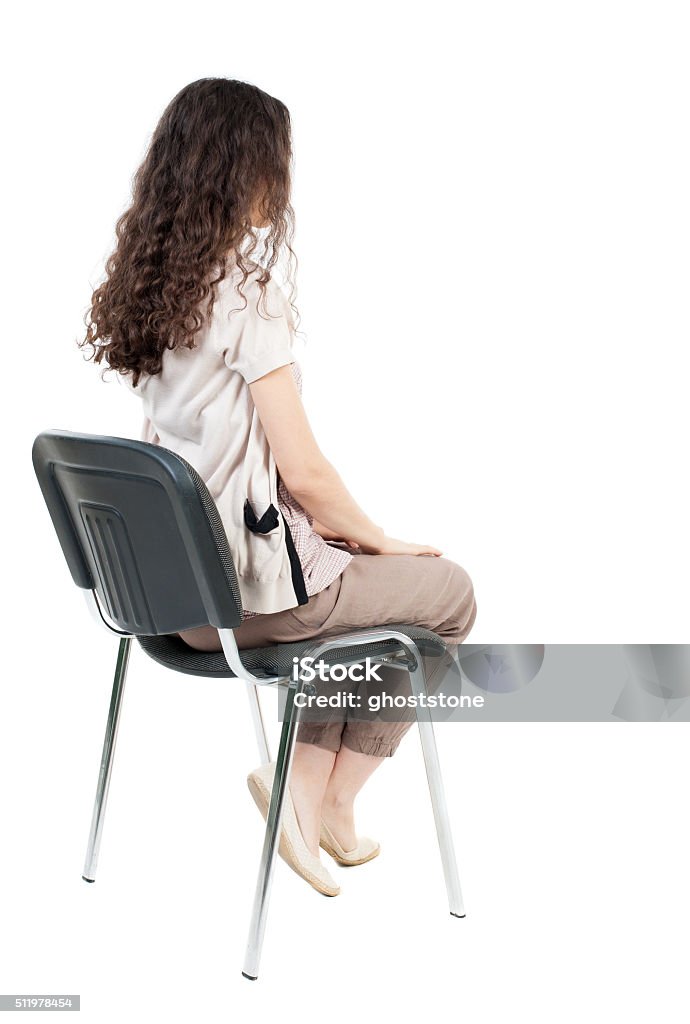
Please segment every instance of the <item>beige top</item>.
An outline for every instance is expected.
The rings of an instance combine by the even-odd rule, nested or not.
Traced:
[[[237,571],[243,606],[247,611],[270,613],[306,603],[307,593],[299,559],[279,501],[277,468],[247,385],[276,368],[296,362],[293,350],[294,323],[288,298],[277,283],[270,279],[258,313],[257,301],[262,293],[255,280],[262,270],[256,263],[243,287],[247,305],[235,287],[241,280],[241,272],[229,263],[226,278],[217,285],[212,319],[195,336],[195,348],[165,349],[161,374],[142,375],[136,389],[132,389],[130,374],[123,379],[144,404],[144,423],[140,439],[165,446],[183,457],[196,468],[216,502]],[[337,566],[330,557],[332,575],[343,569],[352,556],[338,550]],[[337,553],[319,535],[314,534],[327,553]]]

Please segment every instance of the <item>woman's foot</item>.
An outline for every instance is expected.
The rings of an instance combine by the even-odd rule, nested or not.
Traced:
[[[320,844],[323,849],[338,863],[344,866],[354,866],[363,864],[379,855],[381,846],[374,840],[367,837],[359,837],[357,846],[353,850],[344,851],[326,824],[322,821]]]
[[[314,855],[307,847],[298,822],[289,788],[286,796],[282,820],[279,853],[282,859],[314,888],[326,896],[334,896],[340,894],[340,888],[320,860],[318,853]],[[249,774],[247,781],[251,794],[263,817],[267,819],[275,771],[275,762],[262,766]]]
[[[358,837],[354,825],[354,804],[349,801],[345,803],[324,799],[321,810],[320,846],[341,865],[348,866],[360,865],[376,857],[380,852],[380,845],[374,840],[367,837]]]

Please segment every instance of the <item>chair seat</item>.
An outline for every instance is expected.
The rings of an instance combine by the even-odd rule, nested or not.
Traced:
[[[189,675],[227,678],[236,676],[228,667],[223,651],[206,652],[194,650],[179,637],[173,634],[167,635],[138,636],[137,640],[145,652],[155,661],[167,668]],[[243,665],[257,677],[291,676],[293,667],[293,658],[301,657],[320,637],[293,643],[287,643],[240,650],[239,654]],[[330,649],[321,656],[326,664],[358,662],[369,656],[373,659],[403,652],[400,643],[394,639]],[[406,624],[390,624],[378,627],[362,627],[362,629],[390,629],[403,632],[414,640],[422,654],[441,655],[446,647],[444,640],[434,632],[419,626]]]

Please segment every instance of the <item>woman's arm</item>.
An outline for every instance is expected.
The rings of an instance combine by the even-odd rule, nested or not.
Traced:
[[[350,544],[350,546],[360,547],[356,543],[348,540],[348,539],[341,536],[334,531],[330,530],[318,521],[314,519],[312,523],[313,530],[326,540],[331,541],[338,541]]]
[[[382,528],[370,519],[351,496],[337,472],[321,451],[311,430],[290,364],[272,371],[248,386],[281,477],[290,492],[319,523],[334,534],[358,545],[365,553],[388,554],[402,553],[440,555],[441,551],[428,545],[411,544],[386,536]]]

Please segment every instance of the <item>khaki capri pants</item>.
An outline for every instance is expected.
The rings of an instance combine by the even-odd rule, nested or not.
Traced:
[[[389,555],[370,555],[355,551],[353,558],[342,573],[325,589],[310,598],[307,604],[279,612],[249,618],[234,630],[239,649],[325,637],[347,631],[398,623],[415,624],[432,630],[446,641],[448,649],[444,656],[422,654],[429,693],[438,688],[453,659],[456,648],[469,634],[476,618],[476,603],[471,579],[461,566],[441,556]],[[369,710],[366,694],[373,692],[393,695],[410,692],[408,674],[403,670],[380,665],[376,671],[382,682],[345,680],[341,682],[313,680],[318,693],[351,692],[360,695],[361,707],[355,708],[303,709],[296,741],[310,743],[337,752],[343,744],[354,751],[379,757],[391,756],[415,720],[414,712],[387,709],[386,718],[392,713],[393,720],[384,720],[381,714]]]

